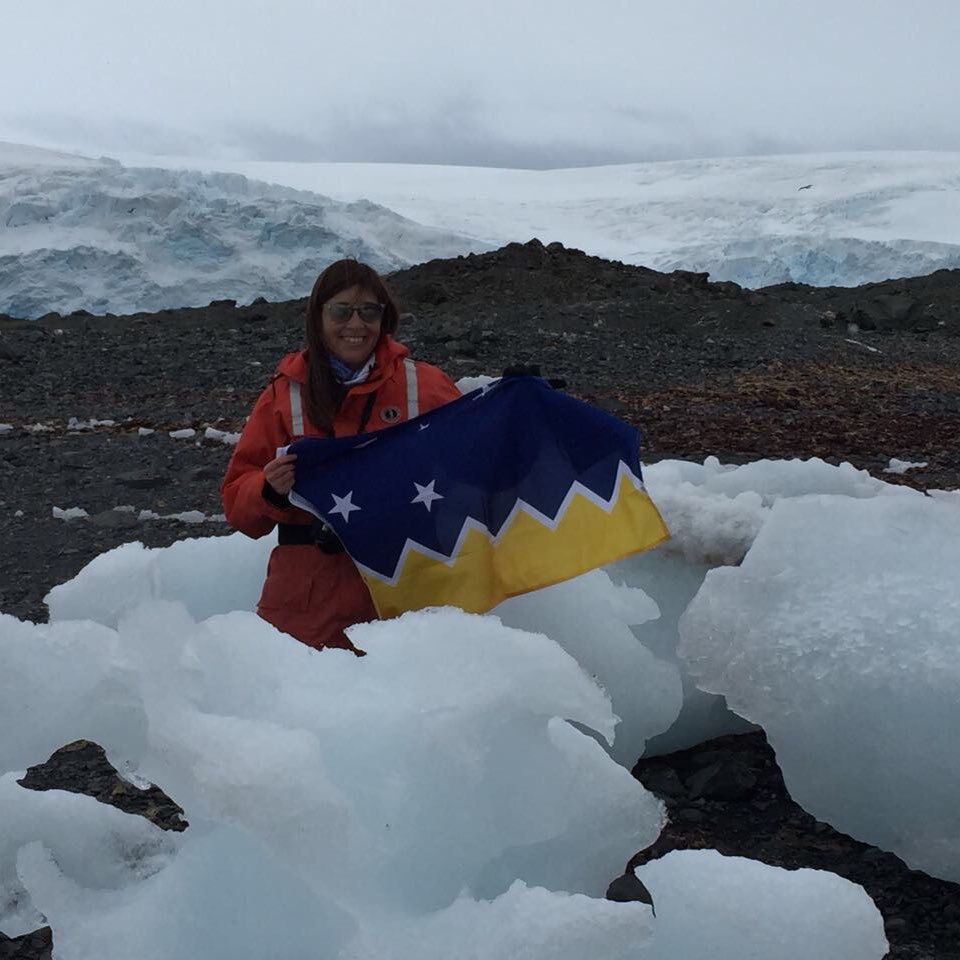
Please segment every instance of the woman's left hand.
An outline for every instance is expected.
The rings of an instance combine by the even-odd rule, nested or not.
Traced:
[[[269,462],[263,469],[264,476],[270,487],[282,496],[286,496],[293,487],[295,479],[295,466],[296,454],[285,454]]]

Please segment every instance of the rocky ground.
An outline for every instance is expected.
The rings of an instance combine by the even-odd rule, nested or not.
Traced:
[[[538,362],[546,375],[566,378],[569,391],[640,425],[645,436],[644,459],[718,457],[728,463],[770,457],[820,457],[881,473],[893,456],[928,466],[883,478],[923,488],[960,488],[960,270],[851,289],[816,289],[787,284],[754,292],[689,273],[660,274],[533,242],[482,255],[423,264],[391,278],[408,316],[400,333],[418,357],[437,363],[455,377],[497,372],[512,362]],[[216,489],[231,447],[205,430],[237,431],[279,356],[301,342],[304,301],[240,306],[226,300],[201,308],[122,317],[50,316],[29,323],[0,317],[0,425],[0,487],[0,611],[45,620],[44,594],[99,553],[130,539],[161,546],[182,537],[225,533]],[[894,957],[960,957],[959,889],[912,873],[894,858],[833,834],[791,804],[780,784],[776,802],[689,798],[658,845],[707,846],[794,866],[822,866],[863,882],[883,910]],[[755,760],[763,790],[773,790],[779,773],[770,757]],[[89,518],[68,521],[54,517],[52,509],[84,508]],[[872,888],[860,877],[872,872],[881,878]],[[732,742],[722,746],[732,756],[743,749]],[[169,435],[187,428],[197,432],[188,438]]]

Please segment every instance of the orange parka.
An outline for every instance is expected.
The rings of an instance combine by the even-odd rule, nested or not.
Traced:
[[[325,553],[312,543],[275,546],[270,557],[266,578],[257,607],[258,614],[279,629],[316,648],[330,646],[353,648],[343,631],[349,625],[377,618],[367,589],[348,553]],[[275,375],[257,400],[233,453],[220,489],[226,518],[231,525],[254,539],[270,534],[278,523],[309,525],[315,518],[293,506],[282,508],[264,499],[264,466],[277,456],[277,449],[302,436],[324,435],[308,418],[303,401],[307,376],[306,351],[287,354],[278,364]],[[334,436],[345,436],[380,429],[424,413],[461,395],[453,381],[437,368],[409,357],[407,348],[387,335],[377,345],[374,368],[365,382],[349,388],[333,421]]]

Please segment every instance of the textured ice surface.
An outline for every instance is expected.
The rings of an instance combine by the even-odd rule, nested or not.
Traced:
[[[165,868],[181,845],[181,834],[164,832],[142,817],[128,815],[86,796],[60,791],[35,791],[26,789],[17,784],[18,775],[11,772],[0,776],[0,902],[0,930],[8,936],[18,936],[42,925],[40,913],[21,882],[17,868],[17,856],[21,848],[33,843],[42,844],[56,860],[64,876],[79,885],[102,888],[114,893],[122,887],[138,882]]]
[[[639,871],[656,898],[657,918],[642,904],[612,904],[597,898],[631,851],[652,842],[662,821],[661,807],[593,741],[560,716],[609,736],[615,722],[603,694],[559,647],[544,637],[501,627],[495,619],[439,610],[355,628],[354,639],[370,653],[361,660],[339,650],[318,654],[282,636],[247,612],[222,615],[197,624],[178,603],[146,602],[125,617],[97,669],[112,674],[147,721],[135,741],[119,729],[100,731],[115,760],[121,753],[183,803],[190,828],[174,836],[86,797],[21,789],[13,772],[0,777],[0,928],[13,936],[48,921],[60,954],[79,960],[230,958],[341,956],[343,960],[525,957],[531,960],[568,960],[588,956],[619,958],[880,957],[885,949],[879,917],[862,890],[829,875],[786,871],[699,851],[691,861],[674,854]],[[0,619],[0,643],[15,680],[24,684],[23,649],[6,644],[12,632],[26,630],[42,657],[49,643],[42,627]],[[97,709],[69,671],[44,681],[52,694]],[[29,702],[22,713],[2,717],[5,731],[18,740],[37,718]],[[114,632],[103,626],[63,620],[57,630]],[[90,645],[77,644],[75,657],[90,659]]]
[[[960,512],[954,503],[917,496],[886,496],[862,500],[824,495],[776,503],[741,566],[714,569],[681,621],[681,653],[703,688],[724,694],[734,711],[762,725],[774,747],[791,795],[808,811],[848,833],[903,857],[910,865],[947,879],[960,880],[960,757],[956,737],[960,724],[960,597],[956,584],[960,561]]]
[[[20,769],[80,735],[98,739],[115,761],[130,761],[139,775],[163,786],[186,810],[188,847],[215,825],[234,827],[321,902],[353,913],[362,906],[418,914],[446,907],[465,889],[485,898],[500,895],[516,881],[599,896],[633,850],[656,839],[663,816],[661,805],[570,720],[609,739],[616,723],[607,698],[571,658],[546,637],[505,628],[496,620],[443,609],[353,628],[355,641],[369,652],[363,660],[343,651],[316,652],[284,636],[251,613],[235,612],[197,623],[181,604],[148,600],[121,618],[117,631],[86,620],[36,626],[3,616],[0,631],[5,666],[0,714],[5,746],[3,770]],[[12,837],[45,844],[66,873],[47,827],[28,834],[18,828]],[[77,901],[80,892],[42,882],[42,889]],[[42,877],[55,876],[36,852],[30,861]],[[0,862],[0,876],[10,876],[15,845]],[[69,883],[90,887],[81,875]]]
[[[89,619],[115,628],[122,617],[146,600],[176,600],[183,603],[194,618],[199,619],[236,610],[254,610],[263,582],[269,553],[275,544],[274,538],[250,539],[238,533],[225,538],[201,538],[181,540],[165,548],[148,548],[138,542],[131,542],[101,554],[85,566],[74,579],[53,588],[45,598],[51,621]]]
[[[630,627],[658,617],[658,607],[639,589],[613,585],[601,570],[502,604],[494,611],[506,625],[546,634],[570,654],[606,690],[620,719],[611,753],[629,769],[644,750],[644,741],[668,728],[679,712],[682,698],[680,674],[675,655],[664,661],[641,644]],[[254,541],[239,534],[228,537],[182,540],[162,550],[129,543],[96,557],[73,580],[53,588],[46,598],[52,621],[89,619],[113,627],[142,601],[163,599],[181,601],[196,619],[237,610],[253,610],[261,588],[272,537]],[[206,575],[209,569],[219,571],[216,578]]]
[[[674,851],[635,870],[652,895],[656,911],[653,940],[649,948],[638,955],[645,960],[851,960],[878,960],[886,954],[888,946],[879,912],[863,888],[831,873],[808,869],[786,870],[742,858],[723,856],[712,850]]]
[[[80,882],[61,870],[56,854],[37,841],[22,847],[17,858],[18,876],[53,929],[55,955],[75,960],[195,960],[238,960],[281,957],[285,960],[306,960],[313,957],[334,957],[357,928],[357,921],[326,898],[318,897],[239,829],[221,826],[202,836],[192,837],[164,869],[137,882],[114,888]]]
[[[595,570],[576,579],[504,602],[494,611],[507,625],[544,633],[560,644],[605,690],[619,719],[611,755],[630,769],[643,752],[647,740],[668,728],[676,719],[682,704],[682,688],[679,669],[675,662],[661,659],[639,642],[630,627],[656,620],[661,616],[657,606],[642,590],[613,584],[606,572]]]
[[[137,698],[131,691],[120,664],[116,632],[91,621],[33,625],[0,613],[0,725],[0,774],[46,760],[53,751],[77,738],[110,738],[126,755],[137,755],[142,751],[147,725]]]
[[[436,257],[486,249],[483,243],[415,223],[364,199],[346,204],[323,196],[250,181],[241,175],[124,167],[114,162],[80,163],[48,157],[45,162],[31,162],[31,155],[0,151],[0,312],[30,319],[52,310],[125,313],[174,307],[199,306],[224,297],[247,303],[260,295],[276,301],[306,296],[319,272],[331,261],[350,255],[386,271]]]
[[[345,953],[344,960],[449,960],[454,957],[466,960],[582,960],[593,957],[605,960],[631,960],[648,955],[644,950],[654,926],[649,906],[638,903],[618,903],[529,887],[518,881],[499,897],[489,902],[462,897],[443,910],[417,921],[394,922],[367,928]]]
[[[701,464],[683,461],[663,461],[643,467],[646,485],[671,531],[671,539],[653,551],[628,558],[606,568],[613,581],[641,589],[658,604],[661,615],[634,628],[639,639],[661,659],[676,664],[681,674],[684,698],[681,713],[670,728],[647,743],[647,756],[682,749],[711,738],[748,729],[752,726],[729,710],[722,696],[705,693],[677,654],[679,618],[699,589],[708,570],[717,565],[739,563],[747,553],[776,502],[827,492],[854,498],[922,496],[915,491],[885,483],[846,463],[834,467],[819,459],[779,461],[763,460],[738,466],[723,465],[713,456]]]

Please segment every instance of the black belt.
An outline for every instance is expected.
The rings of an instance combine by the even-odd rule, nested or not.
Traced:
[[[278,545],[315,545],[324,553],[335,554],[344,552],[344,546],[332,528],[321,521],[317,521],[311,524],[290,524],[282,523],[278,524]]]

